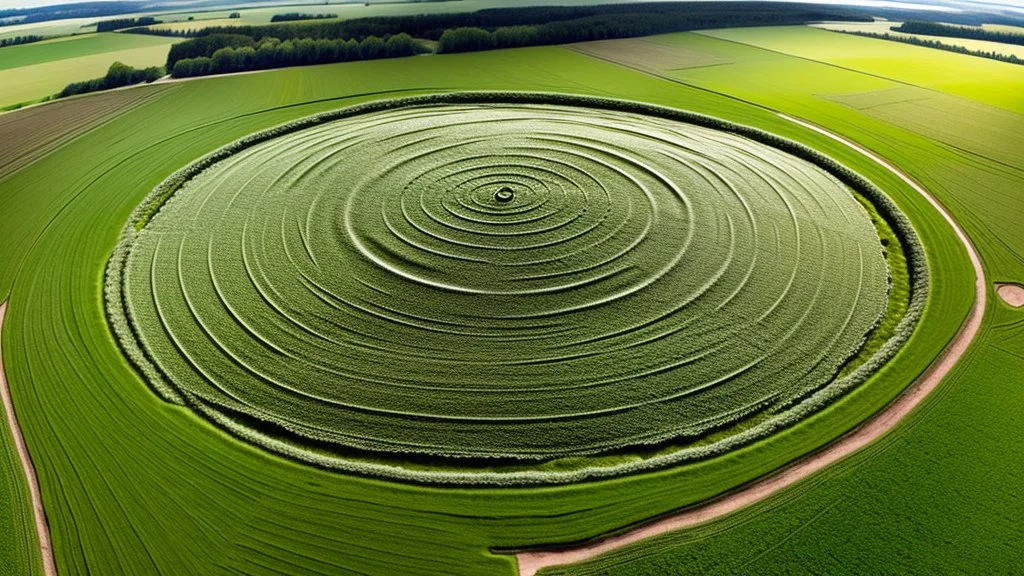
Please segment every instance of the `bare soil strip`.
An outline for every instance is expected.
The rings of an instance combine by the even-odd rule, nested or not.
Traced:
[[[1024,286],[1017,284],[1004,283],[996,285],[997,292],[1001,299],[1009,305],[1017,308],[1024,307]]]
[[[583,561],[652,536],[705,523],[759,501],[809,476],[819,470],[850,455],[888,432],[918,405],[942,380],[956,364],[978,333],[986,305],[988,286],[979,256],[967,235],[935,197],[901,170],[876,154],[854,142],[815,125],[780,113],[781,117],[847,145],[893,173],[927,199],[951,226],[967,251],[975,271],[976,296],[969,316],[956,336],[925,373],[884,410],[823,449],[790,464],[777,471],[734,492],[614,536],[585,545],[560,549],[523,551],[516,554],[520,576],[533,576],[541,568]],[[1020,295],[1024,305],[1024,287]]]
[[[57,572],[52,550],[49,528],[43,507],[37,475],[18,423],[5,374],[2,356],[2,334],[0,334],[0,391],[9,426],[26,476],[33,508],[37,533],[40,545],[44,571],[45,576],[56,576]],[[7,307],[6,301],[0,304],[0,333],[2,333],[3,323]]]

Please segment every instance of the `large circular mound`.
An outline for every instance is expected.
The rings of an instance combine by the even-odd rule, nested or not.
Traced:
[[[885,312],[889,273],[875,229],[850,189],[831,173],[797,156],[738,134],[659,116],[566,100],[561,104],[463,101],[413,100],[325,118],[262,135],[200,164],[141,230],[132,230],[122,258],[120,302],[153,384],[241,435],[312,462],[373,460],[376,472],[404,459],[468,468],[632,450],[671,440],[699,441],[711,432],[783,412],[829,384]]]

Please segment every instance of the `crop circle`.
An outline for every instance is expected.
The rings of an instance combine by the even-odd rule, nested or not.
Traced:
[[[245,438],[309,462],[414,480],[423,468],[432,481],[464,477],[479,469],[616,453],[683,438],[699,442],[716,431],[785,413],[830,385],[885,312],[889,274],[876,230],[846,183],[809,160],[729,130],[724,123],[591,99],[453,95],[373,104],[320,116],[243,140],[176,174],[141,207],[112,261],[108,294],[121,341],[154,387]]]

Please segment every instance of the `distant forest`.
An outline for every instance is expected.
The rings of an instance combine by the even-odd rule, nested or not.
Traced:
[[[1024,34],[989,30],[978,27],[956,26],[934,22],[916,21],[906,21],[902,25],[890,27],[892,31],[913,34],[983,40],[1007,44],[1024,45]]]
[[[315,14],[292,12],[291,13],[277,14],[273,15],[271,19],[271,23],[310,20],[332,19],[338,16],[336,13],[323,13]]]
[[[865,13],[850,9],[794,3],[732,2],[649,3],[563,7],[538,7],[487,9],[470,13],[365,18],[348,20],[255,26],[217,27],[179,32],[138,27],[129,32],[194,38],[171,47],[165,67],[172,76],[214,74],[224,71],[235,71],[414,54],[422,51],[414,38],[438,41],[438,52],[459,52],[523,46],[545,45],[724,27],[802,24],[822,20],[871,21]],[[221,56],[230,66],[222,67],[214,62],[217,52],[231,48],[233,53],[246,48],[240,60]],[[264,53],[250,56],[249,49],[258,54],[262,46]],[[181,60],[191,60],[187,65],[177,66]],[[361,47],[353,49],[353,41]],[[396,35],[402,40],[392,42]]]
[[[0,39],[0,48],[10,46],[22,44],[26,44],[40,41],[45,39],[45,37],[40,35],[26,35],[24,36],[19,36]]]
[[[108,32],[135,27],[152,25],[161,23],[161,21],[151,17],[141,17],[139,18],[127,18],[107,20],[101,21],[97,23],[96,32]]]
[[[61,4],[28,8],[0,9],[0,20],[5,20],[0,25],[24,24],[72,18],[83,18],[100,17],[158,9],[160,5],[139,1],[94,1],[88,2]]]

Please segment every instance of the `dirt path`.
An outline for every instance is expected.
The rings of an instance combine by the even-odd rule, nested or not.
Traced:
[[[852,141],[812,124],[783,114],[778,115],[783,118],[843,143],[890,171],[926,198],[952,227],[967,251],[975,272],[976,296],[968,318],[956,336],[922,376],[910,386],[887,408],[823,449],[784,467],[778,471],[726,495],[617,535],[587,545],[553,550],[522,551],[517,554],[519,576],[533,576],[540,568],[579,562],[658,534],[702,524],[757,502],[809,476],[815,472],[857,451],[889,431],[921,402],[941,381],[955,365],[978,333],[986,305],[987,283],[979,256],[969,238],[936,198],[902,171],[881,157]]]
[[[36,473],[30,456],[18,423],[4,370],[2,355],[2,335],[0,335],[0,395],[2,399],[8,422],[27,481],[33,508],[36,528],[41,550],[44,572],[45,576],[56,576],[57,572],[53,556],[49,529],[43,506]],[[3,302],[0,306],[0,333],[2,333],[3,323],[7,307],[7,302]]]

